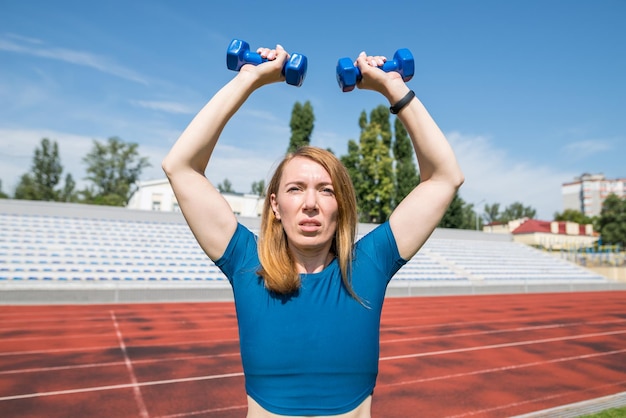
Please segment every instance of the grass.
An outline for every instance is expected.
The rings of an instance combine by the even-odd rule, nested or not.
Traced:
[[[585,415],[579,418],[621,418],[626,417],[626,407],[621,407],[619,408],[614,408],[610,409],[594,414]]]

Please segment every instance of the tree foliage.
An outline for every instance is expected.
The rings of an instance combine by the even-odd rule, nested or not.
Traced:
[[[82,192],[86,203],[90,203],[114,206],[125,206],[136,189],[139,178],[143,169],[150,166],[147,157],[140,157],[138,153],[138,144],[125,142],[117,137],[110,137],[105,143],[93,140],[93,149],[82,159],[87,166],[87,179],[93,184]]]
[[[626,246],[626,198],[620,198],[614,194],[610,194],[603,202],[601,213],[598,222],[598,227],[602,240],[602,244],[619,244],[623,247]]]
[[[217,187],[221,194],[222,193],[234,193],[234,192],[231,181],[227,178],[225,178],[222,183],[218,183]]]
[[[9,198],[9,195],[5,193],[2,189],[2,182],[0,179],[0,199],[4,199]]]
[[[486,222],[489,223],[493,223],[498,222],[500,214],[500,205],[499,203],[495,203],[490,205],[489,204],[485,204],[484,209],[484,217]]]
[[[310,102],[306,101],[303,106],[300,102],[296,102],[292,110],[291,119],[290,121],[291,135],[289,146],[287,152],[294,152],[297,148],[310,144],[315,120],[312,106]]]
[[[506,207],[501,217],[501,221],[507,222],[512,220],[524,218],[534,219],[536,216],[536,211],[533,207],[525,206],[520,202],[515,202]]]
[[[372,223],[379,223],[387,220],[393,209],[393,199],[395,192],[395,187],[393,167],[393,161],[390,154],[391,136],[388,112],[386,106],[380,106],[371,112],[369,123],[366,113],[362,112],[359,121],[361,131],[359,143],[351,140],[348,146],[348,155],[341,157],[342,162],[348,169],[355,187],[359,209],[359,217],[361,222]],[[385,108],[384,116],[380,109]]]
[[[581,211],[572,209],[565,209],[562,213],[558,213],[558,212],[554,214],[554,221],[566,221],[575,222],[579,224],[589,224],[593,223],[593,219],[583,214]]]
[[[438,226],[442,228],[471,229],[471,221],[465,218],[467,211],[465,210],[466,204],[457,192],[441,220]]]
[[[420,182],[420,177],[417,171],[416,165],[414,161],[414,148],[407,132],[401,121],[395,117],[394,128],[395,139],[393,143],[393,154],[395,158],[395,176],[396,180],[395,201],[396,205],[404,199]]]
[[[536,218],[536,209],[529,206],[525,206],[520,202],[514,202],[508,206],[502,211],[500,211],[500,203],[495,203],[491,205],[487,204],[484,207],[484,211],[483,216],[488,223],[507,223],[510,221],[523,218],[534,219]]]
[[[66,202],[78,202],[78,194],[76,191],[76,184],[74,180],[72,174],[68,173],[65,178],[64,185],[60,192],[59,197],[59,201]]]
[[[16,188],[14,196],[17,199],[51,201],[65,201],[66,196],[73,196],[75,184],[70,174],[66,177],[66,181],[65,186],[61,187],[60,182],[63,170],[60,158],[58,143],[47,138],[42,138],[40,146],[35,149],[30,172],[23,174],[20,179]]]
[[[253,182],[251,186],[251,193],[261,197],[265,197],[266,193],[265,179],[261,179],[261,180]]]

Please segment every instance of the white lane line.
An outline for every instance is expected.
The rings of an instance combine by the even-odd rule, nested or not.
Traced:
[[[451,333],[443,335],[429,335],[425,336],[388,339],[381,340],[381,344],[401,342],[424,340],[447,338],[452,338],[468,336],[487,335],[514,332],[518,332],[549,329],[564,328],[575,326],[594,325],[602,325],[626,322],[626,320],[618,320],[616,321],[588,322],[566,323],[531,326],[483,331],[472,331],[456,333]]]
[[[617,331],[597,333],[582,334],[571,336],[550,338],[515,342],[471,347],[457,349],[443,350],[428,352],[423,352],[392,356],[381,357],[379,361],[384,361],[431,356],[437,355],[459,353],[473,351],[493,349],[536,344],[587,338],[602,336],[622,334],[626,333],[626,330],[621,330]]]
[[[541,320],[545,318],[545,316],[537,315],[532,316],[526,316],[522,319],[508,318],[496,320],[497,319],[491,319],[477,320],[469,322],[457,321],[453,322],[433,323],[399,326],[385,326],[385,324],[381,324],[381,332],[385,332],[403,330],[414,329],[443,328],[447,327],[456,328],[465,328],[474,325],[482,325],[508,323],[512,324],[517,323],[526,323],[535,320]],[[557,324],[566,326],[573,325],[580,325],[585,324],[590,325],[601,324],[624,323],[626,319],[615,319],[613,320],[589,321],[573,323],[563,322]],[[562,318],[557,318],[554,320],[561,320],[571,318],[569,317]]]
[[[69,395],[73,394],[108,390],[132,388],[137,386],[140,387],[179,383],[183,383],[197,381],[219,379],[226,378],[239,377],[244,376],[242,372],[234,373],[203,376],[155,381],[151,381],[134,384],[125,384],[101,386],[45,392],[34,393],[0,397],[0,402],[3,401],[51,396],[64,395]]]
[[[111,318],[113,322],[120,348],[123,354],[125,364],[129,374],[136,403],[142,418],[150,418],[139,386],[136,377],[132,364],[128,355],[121,331],[114,311],[110,311]]]
[[[3,342],[17,342],[42,341],[48,341],[58,339],[57,335],[52,336],[50,335],[40,335],[36,336],[21,337],[7,338],[3,338]],[[91,328],[89,333],[80,333],[82,334],[73,333],[70,335],[63,335],[62,340],[70,339],[77,339],[88,338],[94,335],[94,331],[100,330],[101,326]],[[173,330],[168,331],[168,335],[183,334],[205,333],[207,332],[201,329],[194,330]],[[222,332],[236,330],[236,328],[231,327],[229,328],[211,328],[209,332]],[[61,330],[66,331],[70,331],[73,327],[62,327]],[[55,329],[51,328],[47,328],[46,331],[54,331]],[[97,335],[101,336],[103,335],[102,331],[99,331]],[[111,330],[107,326],[105,330]],[[31,327],[28,331],[34,331]],[[106,327],[102,326],[103,330]],[[154,326],[158,328],[158,325]]]
[[[609,387],[619,387],[625,384],[626,380],[625,380],[613,383],[601,385],[576,391],[569,391],[559,394],[550,395],[518,402],[511,403],[506,405],[502,405],[495,407],[472,411],[458,415],[450,416],[445,418],[460,418],[504,409],[523,405],[533,403],[554,399],[574,394],[589,392],[599,389],[603,389]],[[540,416],[549,417],[547,416],[558,417],[559,415],[557,410],[552,413],[548,413],[551,411],[545,411],[546,414]],[[597,399],[591,399],[580,403],[592,403]],[[555,408],[553,409],[567,408],[568,404],[563,406]],[[541,414],[540,410],[537,415]],[[579,416],[578,412],[575,416]]]
[[[556,359],[517,364],[486,369],[477,370],[469,372],[458,373],[411,380],[382,384],[378,385],[388,387],[430,382],[440,380],[476,375],[492,373],[529,367],[540,366],[548,364],[580,360],[626,353],[626,349],[612,351],[575,356],[558,358]]]
[[[65,370],[70,370],[88,368],[100,367],[117,366],[123,364],[123,362],[116,361],[114,362],[107,362],[71,365],[47,367],[8,370],[4,371],[0,371],[0,375],[31,373]],[[136,364],[142,364],[182,361],[218,358],[239,356],[240,352],[235,352],[231,353],[210,355],[185,356],[168,358],[159,358],[136,360],[132,363]]]
[[[96,350],[107,350],[118,346],[96,346],[92,347],[76,347],[72,348],[50,349],[4,352],[0,352],[0,357],[7,356],[38,354],[49,354],[69,352],[98,351]],[[201,340],[186,342],[187,345],[195,345],[209,343],[220,343],[239,342],[239,338],[235,339],[209,340]],[[156,344],[160,347],[173,346],[173,345],[180,346],[181,342],[175,342],[167,343],[164,342]],[[156,343],[152,342],[152,343],[142,345],[140,344],[134,344],[133,347],[154,347]]]
[[[208,409],[206,410],[192,411],[184,413],[180,413],[162,416],[155,418],[178,418],[199,415],[203,415],[211,413],[242,409],[246,409],[248,405],[239,405],[235,406],[227,407]]]

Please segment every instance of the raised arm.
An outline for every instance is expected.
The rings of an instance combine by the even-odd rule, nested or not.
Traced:
[[[198,113],[183,132],[162,162],[162,167],[172,187],[182,212],[190,228],[201,247],[213,261],[222,256],[236,228],[237,220],[229,205],[220,193],[205,176],[205,171],[220,135],[226,124],[254,91],[264,85],[285,80],[281,73],[284,63],[288,58],[288,54],[280,45],[274,51],[266,48],[257,51],[269,61],[257,66],[245,65],[229,83],[222,87]]]
[[[464,177],[452,149],[444,135],[421,102],[416,96],[404,107],[397,114],[410,136],[417,158],[421,180],[420,184],[396,207],[389,220],[401,256],[407,260],[414,256],[432,233],[444,215],[456,192],[463,182]],[[356,87],[378,91],[386,97],[391,105],[398,103],[410,90],[397,72],[383,72],[377,66],[382,64],[383,57],[367,57],[363,52],[357,60],[363,79]]]

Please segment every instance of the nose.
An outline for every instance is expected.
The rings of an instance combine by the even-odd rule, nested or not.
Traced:
[[[317,194],[315,190],[311,189],[307,189],[304,196],[303,209],[306,210],[313,210],[317,208]]]

